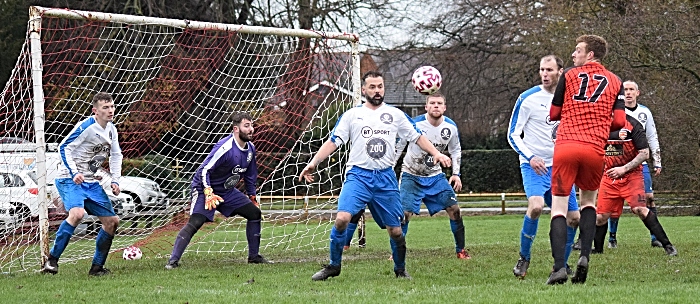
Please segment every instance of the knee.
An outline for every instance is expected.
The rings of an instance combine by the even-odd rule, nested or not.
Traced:
[[[351,218],[351,214],[344,212],[339,212],[337,215],[334,226],[337,230],[341,230],[342,231],[346,229]]]
[[[262,214],[260,209],[256,208],[255,209],[250,216],[249,221],[252,220],[261,220],[262,218]]]
[[[644,207],[634,207],[636,208],[632,208],[632,212],[636,215],[643,219],[644,218],[645,218],[648,212],[648,209]]]
[[[399,239],[403,236],[403,232],[400,227],[387,227],[387,230],[389,234],[390,238],[391,238],[395,240]]]
[[[190,217],[188,221],[188,224],[193,226],[196,230],[200,229],[207,220],[206,216],[205,216],[201,214],[195,213],[190,216]]]
[[[606,224],[607,222],[608,217],[605,216],[601,214],[599,214],[596,219],[596,226],[601,226]]]
[[[655,206],[654,202],[654,198],[653,193],[647,193],[646,196],[646,205],[649,207],[653,207]]]
[[[78,208],[72,208],[74,209],[70,209],[68,216],[66,220],[71,224],[73,224],[76,226],[81,223],[86,213],[84,209]]]
[[[576,228],[579,226],[580,217],[580,213],[577,211],[572,211],[567,213],[567,225],[571,227]]]
[[[116,215],[112,217],[107,217],[102,220],[102,225],[104,230],[109,233],[109,234],[114,235],[116,231],[119,224],[119,219]]]
[[[531,211],[530,218],[534,220],[534,219],[538,219],[541,215],[543,209],[542,206],[536,206],[531,209]]]
[[[460,207],[456,204],[446,208],[446,212],[447,212],[450,218],[450,219],[455,220],[459,219],[461,216],[461,212]]]
[[[573,218],[567,218],[567,225],[575,228],[579,226],[579,218],[575,217],[571,217]]]

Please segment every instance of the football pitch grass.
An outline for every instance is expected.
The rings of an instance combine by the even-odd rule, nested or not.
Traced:
[[[385,303],[396,302],[429,303],[696,303],[700,295],[700,228],[697,217],[660,217],[661,221],[680,254],[675,257],[668,257],[661,248],[651,248],[648,233],[640,220],[630,215],[622,216],[618,233],[619,249],[605,249],[604,255],[592,255],[587,283],[580,285],[545,286],[552,264],[549,242],[549,217],[544,215],[539,224],[539,232],[534,244],[531,265],[526,278],[518,281],[511,272],[518,256],[521,215],[473,216],[464,217],[467,243],[472,260],[456,260],[453,240],[447,217],[416,217],[411,220],[407,241],[408,248],[407,269],[413,277],[411,281],[394,278],[389,254],[388,235],[371,221],[367,222],[367,247],[363,249],[354,246],[345,253],[341,276],[314,283],[310,278],[329,259],[327,246],[314,251],[262,251],[265,256],[276,261],[274,265],[247,265],[245,254],[200,254],[186,252],[178,269],[167,271],[164,267],[170,248],[163,248],[159,254],[148,250],[142,260],[123,261],[120,252],[111,254],[106,265],[113,273],[110,277],[88,278],[89,260],[61,264],[58,275],[43,275],[32,271],[0,275],[0,303],[310,303]],[[162,236],[162,243],[172,243],[176,231]],[[569,261],[571,265],[576,263],[579,251],[574,251]]]

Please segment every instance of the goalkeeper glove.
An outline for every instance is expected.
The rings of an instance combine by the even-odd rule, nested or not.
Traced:
[[[258,202],[256,198],[256,195],[249,195],[249,198],[254,205],[260,209],[259,203]]]
[[[207,187],[204,189],[205,199],[205,209],[208,210],[216,209],[219,203],[223,202],[224,200],[219,196],[213,193],[213,189],[211,187]]]

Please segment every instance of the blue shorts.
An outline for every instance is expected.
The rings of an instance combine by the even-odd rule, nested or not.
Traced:
[[[105,216],[116,216],[112,203],[99,182],[84,182],[80,184],[76,184],[71,178],[57,178],[55,181],[57,189],[64,205],[65,210],[69,210],[73,208],[84,208],[88,214],[100,217]]]
[[[643,170],[644,188],[644,192],[647,193],[653,193],[652,182],[652,180],[648,164],[643,164]]]
[[[357,167],[352,167],[347,173],[338,200],[338,211],[347,212],[352,215],[356,214],[367,205],[376,223],[383,229],[386,227],[399,227],[404,218],[400,198],[396,176],[393,168],[388,168],[381,170],[369,170]]]
[[[401,176],[400,190],[401,194],[401,200],[404,211],[411,212],[415,214],[420,214],[420,209],[421,201],[425,204],[431,216],[440,211],[457,203],[457,199],[454,191],[446,178],[444,173],[429,177],[422,177],[403,172]]]
[[[205,207],[205,196],[201,187],[193,187],[191,190],[191,199],[190,214],[195,214],[193,213],[201,214],[207,217],[208,221],[213,221],[214,217],[215,211],[219,211],[224,216],[229,217],[233,214],[235,210],[247,204],[251,204],[250,198],[240,191],[234,188],[224,192],[214,192],[214,194],[221,196],[224,201],[219,204],[216,209],[208,210]]]
[[[547,167],[547,173],[543,175],[538,175],[527,162],[520,165],[523,179],[523,187],[524,185],[526,195],[528,199],[532,196],[540,196],[544,197],[545,204],[551,208],[552,197],[551,188],[551,181],[552,167]],[[568,211],[578,211],[579,207],[577,201],[575,187],[572,187],[569,197],[568,206]]]

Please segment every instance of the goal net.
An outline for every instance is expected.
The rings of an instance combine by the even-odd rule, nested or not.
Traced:
[[[356,36],[352,34],[269,28],[31,7],[26,41],[10,79],[0,94],[0,227],[0,270],[4,272],[38,269],[52,244],[56,229],[67,215],[52,183],[56,170],[62,164],[55,148],[78,122],[91,115],[91,98],[98,92],[109,92],[115,100],[116,110],[114,119],[124,157],[121,182],[123,194],[110,197],[121,220],[112,248],[113,252],[134,244],[140,247],[146,257],[162,257],[170,253],[175,234],[188,220],[191,177],[216,142],[233,131],[228,117],[234,112],[247,111],[255,118],[253,141],[258,152],[258,197],[264,218],[260,253],[272,255],[286,250],[299,251],[326,248],[336,202],[343,177],[345,153],[338,151],[321,164],[315,183],[298,182],[297,176],[328,136],[340,113],[359,102],[359,65]],[[201,252],[226,252],[246,259],[245,220],[238,217],[226,219],[217,214],[215,223],[206,225],[193,239],[185,255]],[[86,216],[61,258],[62,262],[92,258],[99,221]]]

